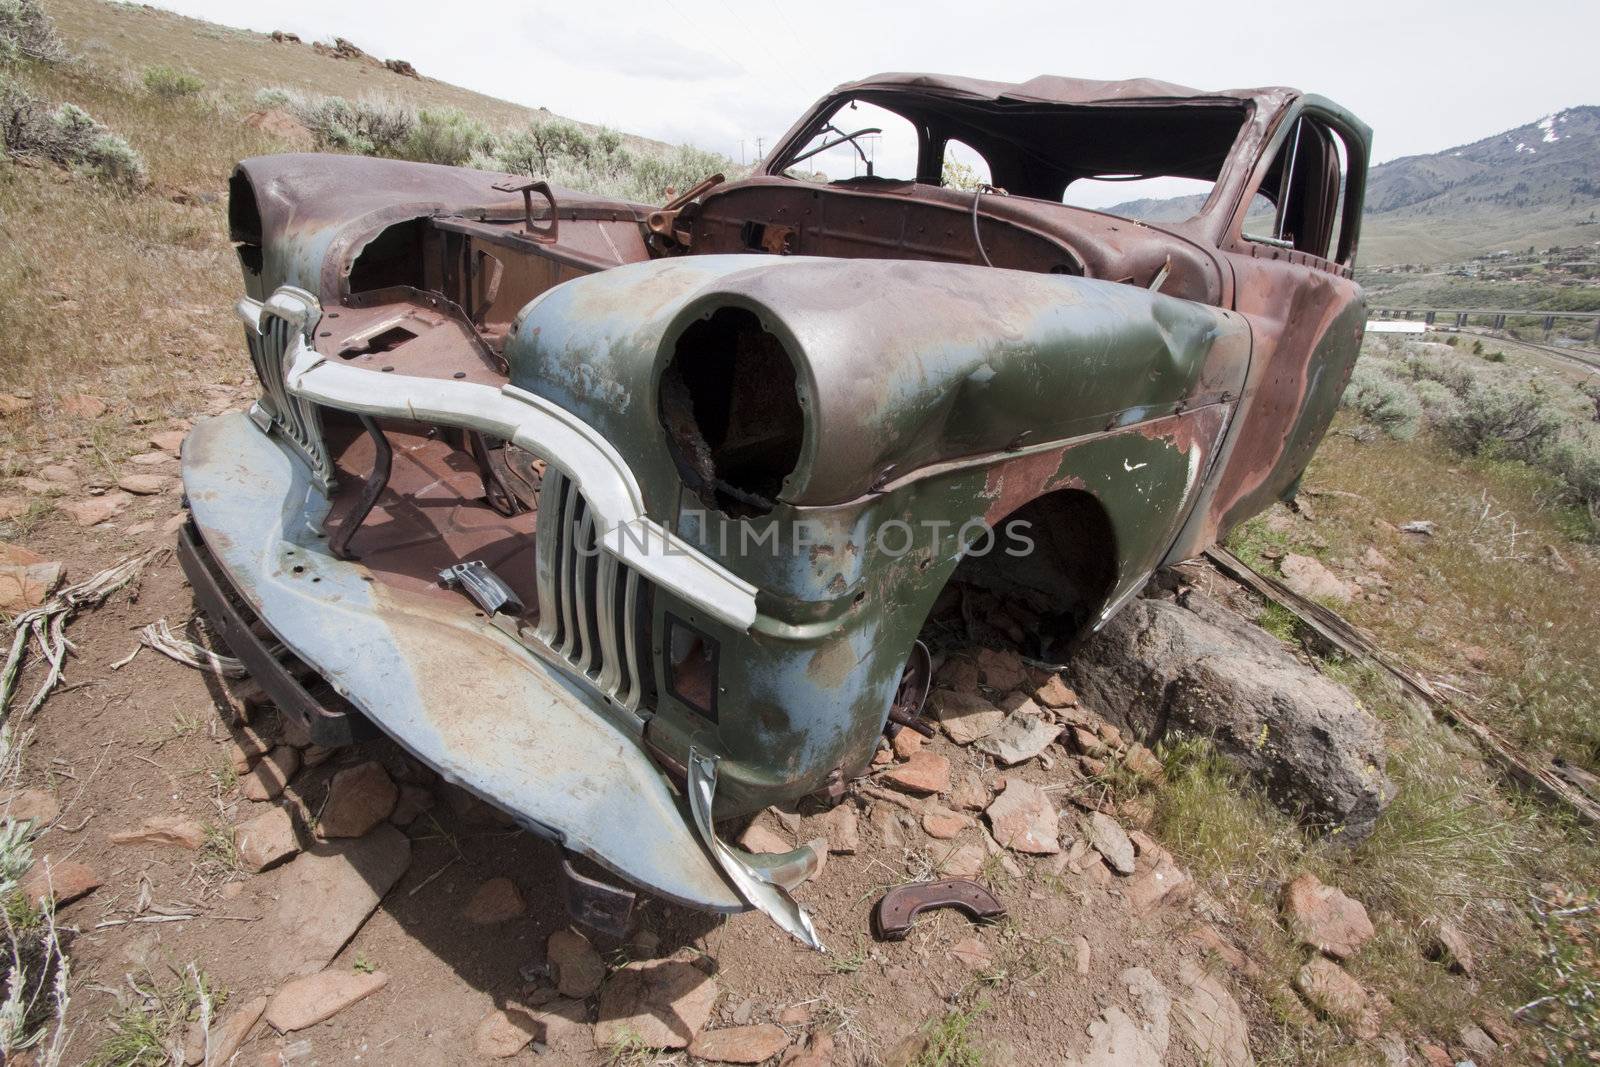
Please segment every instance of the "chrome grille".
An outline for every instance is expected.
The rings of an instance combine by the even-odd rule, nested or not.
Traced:
[[[637,620],[645,609],[646,581],[634,569],[599,547],[595,516],[575,483],[553,467],[546,467],[540,491],[536,533],[536,575],[539,615],[537,638],[593,681],[604,693],[626,709],[637,709],[643,694]]]
[[[240,301],[237,311],[244,322],[252,363],[265,392],[251,410],[252,419],[265,430],[276,432],[305,459],[321,489],[332,492],[333,466],[322,433],[317,407],[289,393],[285,379],[296,354],[310,345],[311,332],[321,318],[321,307],[311,293],[285,285],[263,304],[249,299]]]

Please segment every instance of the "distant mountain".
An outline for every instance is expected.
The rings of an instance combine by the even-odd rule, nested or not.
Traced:
[[[1600,240],[1600,105],[1571,108],[1476,142],[1428,155],[1402,157],[1369,169],[1360,259],[1365,266],[1400,262],[1429,263],[1463,259],[1497,250],[1582,244]],[[1203,198],[1187,197],[1130,201],[1105,210],[1149,222],[1172,221],[1192,216]]]

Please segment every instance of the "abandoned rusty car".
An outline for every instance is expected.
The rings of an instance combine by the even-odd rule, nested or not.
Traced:
[[[868,764],[890,717],[912,713],[929,671],[918,634],[952,579],[1030,604],[1040,620],[1024,652],[1053,657],[1113,614],[1161,565],[1192,556],[1292,489],[1329,423],[1357,352],[1366,314],[1353,274],[1370,133],[1331,101],[1280,88],[1205,93],[1158,81],[1096,82],[1044,76],[1016,84],[893,73],[838,87],[805,114],[745,179],[711,177],[657,208],[578,194],[530,178],[355,156],[281,155],[244,160],[231,181],[230,223],[248,295],[238,304],[262,394],[250,409],[196,424],[182,451],[191,521],[181,553],[201,605],[262,686],[324,745],[379,727],[420,760],[562,846],[575,910],[599,926],[624,919],[635,888],[713,912],[760,908],[803,942],[821,944],[789,890],[816,862],[810,851],[755,856],[724,843],[717,822],[844,785]],[[1083,190],[1198,189],[1153,222],[1083,206]]]

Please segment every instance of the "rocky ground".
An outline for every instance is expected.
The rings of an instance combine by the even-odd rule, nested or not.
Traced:
[[[140,630],[156,620],[205,641],[176,561],[157,556],[139,582],[73,622],[66,681],[31,720],[11,816],[36,820],[35,864],[22,885],[34,901],[53,897],[73,963],[68,1062],[355,1063],[379,1056],[418,1062],[557,1062],[1251,1064],[1252,1038],[1283,1006],[1331,1021],[1389,1062],[1454,1062],[1394,1018],[1384,999],[1341,968],[1374,933],[1362,904],[1307,874],[1283,888],[1281,920],[1305,948],[1288,1000],[1261,995],[1261,973],[1231,932],[1233,917],[1146,831],[1164,763],[1137,738],[1219,706],[1230,712],[1206,727],[1249,771],[1291,803],[1317,798],[1321,818],[1362,834],[1388,797],[1377,728],[1345,692],[1295,660],[1273,639],[1178,575],[1132,606],[1068,676],[1035,666],[1011,652],[956,645],[942,650],[928,706],[938,737],[902,730],[836,808],[766,812],[735,833],[749,850],[778,852],[823,837],[830,858],[797,892],[831,951],[809,953],[756,913],[721,920],[646,900],[631,936],[621,942],[570,927],[560,897],[557,851],[380,740],[329,752],[295,736],[249,682],[226,682],[140,646]],[[17,488],[56,499],[59,518],[29,530],[27,551],[7,549],[10,611],[137,550],[168,543],[180,514],[174,455],[183,426],[153,426],[119,478],[93,477],[83,455],[43,456]],[[1007,917],[982,927],[949,910],[925,915],[903,942],[874,941],[869,912],[888,887],[938,877],[974,878],[999,895]],[[1498,1051],[1493,1037],[1479,1027],[1460,1034],[1462,1054]],[[1471,948],[1460,938],[1440,956],[1440,967],[1471,968]],[[20,679],[25,697],[44,675],[36,656]],[[172,999],[187,977],[208,996]],[[241,394],[218,388],[214,408],[241,403]]]

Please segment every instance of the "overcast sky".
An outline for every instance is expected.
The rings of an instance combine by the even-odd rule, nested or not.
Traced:
[[[425,75],[581,120],[751,159],[759,137],[768,147],[814,99],[838,83],[885,70],[929,70],[1013,81],[1044,73],[1099,78],[1150,76],[1207,89],[1284,83],[1327,96],[1349,107],[1375,129],[1375,161],[1466,143],[1572,105],[1600,103],[1600,3],[1595,0],[1397,0],[1308,3],[1285,0],[996,3],[990,0],[877,4],[759,0],[607,0],[549,5],[501,0],[449,3],[432,0],[273,0],[157,0],[162,7],[233,26],[294,31],[307,40],[346,36],[377,56],[409,59]]]

